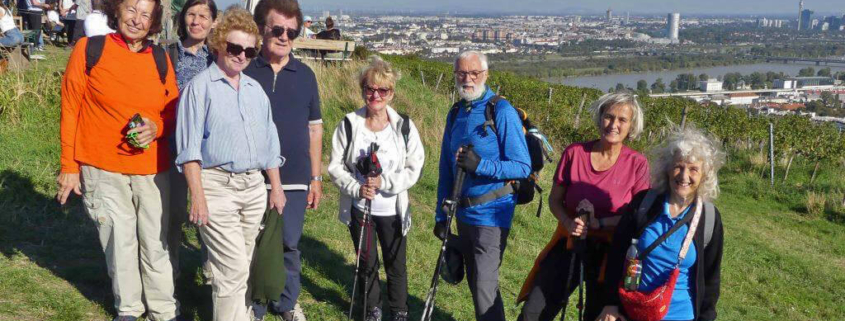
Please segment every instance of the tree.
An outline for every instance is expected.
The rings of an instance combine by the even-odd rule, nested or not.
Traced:
[[[733,72],[735,73],[728,73],[724,75],[724,79],[723,84],[724,88],[728,89],[729,90],[734,90],[736,89],[738,84],[742,79],[742,75],[737,72]]]
[[[798,76],[801,77],[811,77],[815,75],[815,69],[811,67],[805,67],[807,68],[802,68],[799,72]]]
[[[705,73],[703,73],[699,75],[698,79],[701,81],[705,81],[709,80],[709,76]]]
[[[679,86],[677,78],[676,80],[672,80],[670,83],[670,91],[673,92],[678,92]]]
[[[659,78],[655,80],[655,82],[651,85],[651,89],[653,93],[664,93],[666,90],[666,86],[664,83],[662,78]]]
[[[621,83],[617,83],[616,88],[615,86],[615,91],[618,92],[624,91],[626,89],[624,85]]]
[[[824,106],[829,107],[833,107],[834,105],[834,100],[837,98],[829,91],[823,91],[820,96]]]
[[[642,79],[637,82],[637,91],[645,93],[648,92],[649,88],[648,84],[646,80],[645,80]]]
[[[831,68],[829,67],[825,67],[827,68],[820,69],[817,74],[817,76],[822,77],[832,77]]]
[[[762,73],[758,72],[755,72],[750,75],[750,79],[751,85],[753,89],[761,89],[765,87],[766,85],[766,75]]]

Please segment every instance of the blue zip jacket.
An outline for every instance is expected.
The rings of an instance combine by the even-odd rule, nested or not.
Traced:
[[[526,178],[530,175],[530,159],[521,121],[516,110],[505,100],[500,100],[495,107],[495,124],[498,135],[488,128],[484,128],[486,103],[496,95],[487,86],[482,97],[469,103],[463,101],[454,120],[447,116],[446,127],[442,141],[439,169],[438,201],[435,220],[439,222],[446,220],[446,214],[441,207],[443,200],[451,195],[455,176],[457,150],[463,145],[472,144],[476,153],[480,156],[481,160],[475,174],[468,174],[464,182],[462,197],[477,197],[501,188],[507,181]],[[514,195],[510,194],[490,202],[471,207],[458,209],[457,218],[463,223],[470,225],[510,228],[516,203]]]

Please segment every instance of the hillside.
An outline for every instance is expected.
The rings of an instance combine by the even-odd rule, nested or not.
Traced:
[[[718,307],[720,320],[824,320],[845,317],[845,211],[840,204],[845,181],[841,174],[843,166],[838,155],[824,158],[817,178],[810,184],[815,160],[805,156],[795,158],[787,180],[782,180],[789,153],[778,156],[777,185],[769,187],[765,158],[758,144],[767,136],[760,134],[759,119],[728,127],[745,119],[734,111],[708,110],[681,100],[646,100],[648,135],[631,145],[642,150],[658,142],[668,121],[679,122],[682,106],[689,106],[689,121],[720,134],[729,148],[730,162],[720,174],[723,194],[716,203],[723,214],[726,236],[722,278],[722,296]],[[59,85],[67,51],[49,51],[47,61],[38,63],[24,75],[0,74],[0,182],[0,320],[109,320],[113,303],[103,257],[92,225],[83,211],[78,197],[61,209],[53,199],[59,155]],[[451,99],[451,66],[405,57],[390,58],[405,73],[397,88],[396,108],[410,115],[420,129],[426,148],[426,166],[420,182],[411,190],[414,221],[407,243],[411,317],[419,317],[439,245],[431,234],[440,138]],[[308,213],[301,248],[303,252],[303,293],[301,301],[309,320],[342,320],[347,309],[354,265],[354,252],[347,228],[336,219],[337,189],[326,183],[326,197],[319,210]],[[551,103],[546,102],[549,84],[508,74],[494,73],[489,84],[534,116],[551,135],[557,151],[570,142],[597,137],[585,109],[578,128],[572,126],[582,94],[587,93],[587,104],[599,95],[597,91],[553,85]],[[540,219],[532,215],[537,203],[518,208],[501,272],[501,285],[508,317],[515,320],[519,310],[513,301],[537,253],[549,239],[556,223],[546,208]],[[355,77],[362,63],[349,63],[339,67],[315,67],[321,89],[326,130],[324,150],[328,153],[331,133],[344,114],[362,105]],[[183,311],[198,320],[209,320],[211,315],[210,287],[200,285],[199,256],[194,228],[185,228],[189,241],[180,249],[187,264],[176,287]],[[472,320],[472,302],[466,285],[452,286],[441,283],[435,320]],[[819,134],[801,132],[794,134],[803,140],[788,145],[805,152],[819,143]],[[801,123],[785,129],[775,146],[784,145]],[[543,180],[548,188],[552,169],[546,169]]]

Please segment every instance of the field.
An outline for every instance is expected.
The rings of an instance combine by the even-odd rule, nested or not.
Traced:
[[[841,204],[845,187],[840,156],[824,158],[818,176],[810,183],[816,159],[796,156],[787,179],[783,177],[790,153],[778,154],[777,183],[771,188],[766,172],[765,155],[758,150],[759,134],[719,132],[729,149],[730,161],[720,174],[723,195],[715,202],[723,214],[726,235],[721,298],[718,306],[719,320],[833,320],[845,317],[845,210]],[[59,87],[67,51],[55,50],[24,74],[0,74],[0,254],[0,320],[111,320],[114,308],[104,260],[94,229],[76,196],[66,207],[59,207],[53,198],[59,159]],[[414,221],[408,243],[410,301],[412,317],[418,319],[439,245],[431,234],[436,189],[439,140],[450,101],[451,81],[448,72],[438,87],[435,71],[449,68],[410,58],[391,58],[405,73],[397,88],[396,108],[411,115],[420,128],[426,148],[426,166],[420,182],[411,190]],[[303,252],[303,293],[300,301],[310,320],[342,320],[348,307],[355,253],[346,227],[337,220],[337,189],[326,183],[326,197],[320,209],[308,213],[301,248]],[[553,136],[558,152],[568,142],[595,137],[585,110],[582,114],[582,127],[568,128],[583,92],[592,100],[599,93],[556,85],[553,103],[548,106],[529,105],[522,88],[537,88],[548,85],[506,74],[495,74],[490,83],[527,108]],[[537,253],[549,239],[556,223],[546,208],[540,219],[533,215],[537,203],[520,207],[509,239],[500,277],[508,318],[514,320],[520,308],[513,303],[516,295]],[[362,63],[351,63],[338,67],[316,67],[323,104],[326,152],[335,126],[344,114],[363,104],[354,78]],[[210,288],[201,284],[195,229],[186,226],[187,240],[180,249],[185,262],[176,290],[184,313],[199,321],[211,319]],[[457,286],[441,285],[435,320],[473,320],[472,303],[466,283]],[[675,100],[646,100],[646,108],[663,111],[677,123],[681,103]],[[725,120],[708,118],[712,114],[690,110],[690,121],[705,129]],[[660,127],[650,127],[650,134],[632,145],[643,150],[660,141]],[[666,121],[654,115],[654,123],[665,127]],[[550,182],[551,169],[545,170],[543,182]],[[420,77],[420,70],[427,70],[425,85]]]

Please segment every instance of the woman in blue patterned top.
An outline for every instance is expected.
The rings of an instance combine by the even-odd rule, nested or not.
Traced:
[[[180,40],[167,47],[176,75],[178,87],[180,91],[199,73],[204,70],[213,63],[214,59],[207,46],[207,39],[216,20],[218,11],[214,0],[188,0],[179,12],[178,33]],[[170,256],[174,277],[180,277],[179,251],[182,239],[182,227],[188,215],[187,210],[187,184],[184,176],[173,166],[171,172],[170,224],[168,235],[168,243],[171,249]],[[211,273],[207,263],[207,251],[202,241],[203,273],[207,281],[211,279]],[[176,155],[175,148],[175,136],[170,136],[171,155]]]

